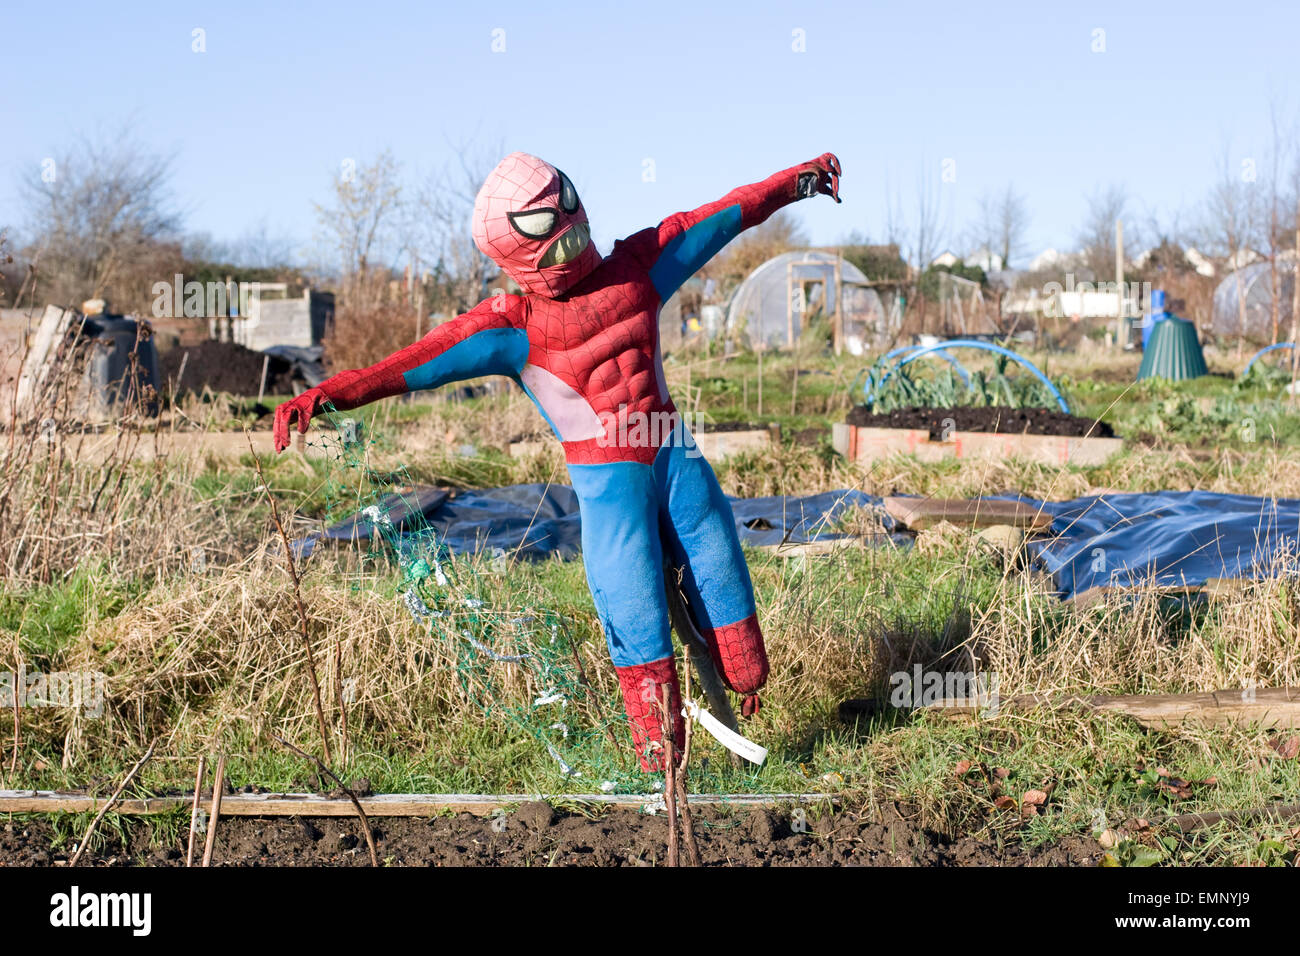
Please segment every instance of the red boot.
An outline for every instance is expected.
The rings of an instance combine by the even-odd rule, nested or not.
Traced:
[[[631,727],[635,748],[644,772],[662,772],[665,766],[663,745],[662,688],[666,684],[670,689],[670,706],[673,717],[673,734],[675,750],[679,760],[685,741],[685,729],[675,659],[670,657],[644,664],[615,668],[624,697],[626,713]]]

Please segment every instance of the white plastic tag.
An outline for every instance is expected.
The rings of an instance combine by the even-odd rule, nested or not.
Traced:
[[[690,718],[695,719],[717,740],[728,749],[752,763],[759,765],[764,763],[768,754],[767,749],[751,741],[722,724],[717,718],[694,702],[684,700],[684,714]]]

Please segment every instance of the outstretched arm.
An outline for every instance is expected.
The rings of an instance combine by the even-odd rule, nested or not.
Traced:
[[[832,153],[826,153],[816,159],[779,172],[760,182],[734,189],[721,199],[688,212],[680,212],[666,218],[658,226],[630,238],[647,267],[661,300],[667,300],[678,287],[739,233],[761,223],[786,204],[821,193],[832,196],[838,203],[840,163]]]
[[[282,451],[290,443],[289,428],[296,421],[299,433],[306,433],[310,419],[327,401],[340,410],[354,409],[380,399],[474,377],[493,374],[518,375],[528,358],[529,342],[523,327],[523,299],[512,296],[499,296],[484,301],[470,311],[436,327],[422,339],[367,368],[343,371],[277,408],[274,426],[274,440],[277,451]]]

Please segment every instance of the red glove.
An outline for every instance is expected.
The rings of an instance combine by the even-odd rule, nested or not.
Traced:
[[[839,180],[841,173],[840,163],[834,154],[828,152],[801,167],[798,172],[797,189],[798,199],[807,198],[819,193],[831,196],[837,203],[841,202],[838,194]]]
[[[281,452],[290,445],[290,425],[296,420],[299,434],[307,433],[310,420],[330,398],[319,388],[311,388],[290,401],[281,404],[276,410],[273,431],[274,444],[277,452]]]

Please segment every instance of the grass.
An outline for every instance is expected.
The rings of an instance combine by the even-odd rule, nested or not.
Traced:
[[[1163,822],[1173,813],[1262,807],[1300,792],[1300,760],[1282,758],[1261,730],[1153,732],[1114,716],[1037,712],[966,723],[895,711],[845,726],[835,715],[842,699],[880,694],[890,674],[911,668],[997,672],[1003,696],[1036,691],[1088,693],[1173,692],[1257,684],[1300,684],[1295,588],[1283,579],[1188,605],[1147,593],[1085,609],[1062,605],[1011,556],[988,549],[958,529],[944,528],[905,550],[884,546],[798,561],[751,551],[750,566],[774,664],[762,711],[745,732],[773,752],[764,768],[736,770],[714,742],[702,739],[693,787],[718,792],[838,790],[849,803],[875,809],[903,805],[918,824],[938,831],[1041,844],[1126,826],[1131,838],[1111,851],[1120,863],[1294,863],[1297,836],[1281,827],[1222,824],[1181,838]],[[163,537],[181,557],[163,563],[117,541],[54,552],[47,577],[10,575],[0,593],[0,661],[21,658],[27,669],[97,669],[108,675],[111,706],[99,720],[56,709],[22,711],[17,769],[10,775],[7,720],[0,757],[5,786],[110,790],[154,735],[166,740],[140,777],[144,793],[188,790],[199,754],[225,748],[232,785],[316,790],[312,770],[269,740],[271,731],[318,750],[319,741],[296,638],[296,613],[283,566],[271,551],[265,496],[248,456],[173,463],[169,470],[127,462],[119,472],[125,488],[150,484],[156,495],[126,494],[138,512],[113,519],[136,536]],[[839,419],[849,404],[847,368],[808,355],[795,361],[768,356],[764,368],[762,420],[780,421],[788,440],[770,453],[741,455],[717,466],[724,488],[735,494],[801,493],[838,488],[958,496],[1014,490],[1062,499],[1097,489],[1195,488],[1300,496],[1300,458],[1278,384],[1209,379],[1177,386],[1106,381],[1082,362],[1051,371],[1066,380],[1079,411],[1104,416],[1136,443],[1103,467],[1059,469],[1019,462],[926,464],[899,458],[864,471],[835,457],[826,440],[790,437]],[[593,790],[601,779],[569,780],[537,741],[459,682],[448,634],[419,627],[396,599],[401,575],[391,566],[324,549],[307,567],[303,585],[330,721],[337,728],[336,686],[354,678],[347,776],[368,778],[379,792],[509,792]],[[565,479],[557,454],[510,459],[509,441],[538,431],[537,416],[516,396],[498,393],[455,403],[389,402],[366,413],[371,468],[413,481],[477,486]],[[459,558],[490,605],[508,613],[544,606],[565,618],[596,690],[589,721],[617,720],[618,696],[579,563],[519,562],[503,577],[475,559]],[[757,361],[747,356],[668,365],[673,391],[717,422],[757,420]],[[270,487],[299,530],[319,525],[337,505],[329,463],[285,457],[262,461]],[[598,735],[582,746],[586,766],[634,783],[628,743]],[[999,810],[999,798],[1051,789],[1037,815]],[[1156,768],[1195,782],[1185,797],[1161,787]],[[523,700],[536,689],[506,681],[506,693]],[[75,491],[93,483],[71,474],[57,479]],[[186,558],[194,540],[208,557],[197,566]],[[1254,421],[1253,441],[1231,425]]]

